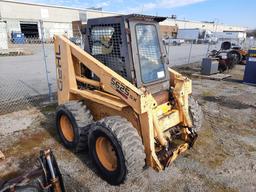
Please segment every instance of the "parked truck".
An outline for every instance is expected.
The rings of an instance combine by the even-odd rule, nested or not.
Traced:
[[[245,41],[247,36],[246,33],[247,32],[237,31],[225,31],[221,32],[216,32],[214,33],[216,37],[219,37],[217,38],[223,41],[230,41],[230,42],[239,44]]]
[[[178,44],[178,46],[184,43],[185,43],[184,39],[170,38],[167,38],[163,39],[164,46],[165,45],[172,45],[177,46]]]
[[[214,44],[217,43],[218,40],[216,36],[211,31],[197,28],[193,28],[189,29],[179,29],[177,35],[177,39],[183,39],[188,42],[199,43],[197,44],[204,43],[210,43]]]

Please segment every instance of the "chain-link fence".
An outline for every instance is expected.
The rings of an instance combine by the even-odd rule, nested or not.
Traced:
[[[84,43],[82,39],[81,31],[77,27],[72,27],[68,24],[62,24],[50,26],[42,22],[38,21],[37,25],[31,24],[20,23],[22,31],[16,31],[8,27],[5,23],[0,21],[0,114],[26,108],[32,105],[38,105],[43,102],[52,101],[55,99],[57,89],[56,82],[56,74],[53,38],[53,34],[64,34],[74,42],[84,48]],[[168,53],[170,64],[172,66],[194,63],[195,62],[200,62],[202,58],[207,56],[208,52],[214,49],[219,50],[221,45],[221,41],[216,44],[202,44],[184,43],[180,45],[167,44],[165,47]],[[241,45],[245,48],[256,46],[256,42],[252,39],[248,39]]]
[[[42,36],[42,31],[38,30],[37,34],[33,34],[32,30],[26,34],[16,31],[10,31],[7,27],[1,32],[0,51],[0,114],[26,108],[32,105],[36,105],[49,100],[49,94],[53,97],[53,93],[49,91],[49,85],[54,87],[55,71],[53,52],[53,46],[52,41],[43,41]],[[7,25],[2,24],[3,29]]]
[[[176,44],[171,43],[169,44],[165,44],[165,48],[168,54],[171,66],[177,66],[181,65],[194,63],[199,62],[201,62],[202,58],[207,57],[209,53],[213,50],[220,50],[222,42],[228,41],[232,42],[232,46],[235,47],[241,47],[241,48],[246,50],[253,47],[256,47],[256,40],[248,38],[244,41],[240,42],[227,39],[220,40],[219,39],[217,43],[207,43],[197,44],[191,41],[189,42],[185,42],[178,45]]]
[[[2,114],[26,108],[30,106],[37,106],[45,102],[55,101],[57,88],[56,81],[56,73],[53,38],[54,34],[65,35],[72,41],[83,47],[82,37],[81,32],[78,27],[72,29],[72,25],[64,23],[58,24],[52,24],[54,26],[48,26],[51,24],[38,21],[24,22],[13,20],[10,22],[4,22],[0,20],[0,114]]]

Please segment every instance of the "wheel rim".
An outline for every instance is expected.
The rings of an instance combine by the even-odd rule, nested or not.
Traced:
[[[96,141],[96,152],[99,159],[101,163],[108,171],[112,171],[116,170],[117,166],[117,156],[113,146],[111,142],[105,137],[98,137]]]
[[[61,131],[63,135],[67,141],[72,142],[74,139],[74,132],[73,127],[69,119],[66,115],[62,115],[60,119],[60,125]]]

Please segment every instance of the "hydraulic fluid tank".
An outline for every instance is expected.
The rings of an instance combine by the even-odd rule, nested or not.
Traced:
[[[248,55],[245,69],[244,77],[244,81],[245,83],[249,83],[256,84],[256,48],[253,48],[248,51]]]

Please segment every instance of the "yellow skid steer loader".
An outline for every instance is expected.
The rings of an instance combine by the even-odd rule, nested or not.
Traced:
[[[202,113],[200,106],[191,96],[192,86],[191,80],[168,67],[169,63],[159,33],[159,23],[167,18],[132,14],[128,15],[91,19],[87,23],[85,38],[85,51],[71,42],[64,36],[55,36],[54,41],[56,58],[58,93],[58,106],[56,114],[56,127],[61,140],[66,147],[78,152],[88,147],[91,157],[97,168],[100,175],[111,184],[117,185],[125,181],[128,177],[139,176],[146,164],[158,171],[163,170],[183,152],[192,147],[197,137],[196,131],[201,127]]]

